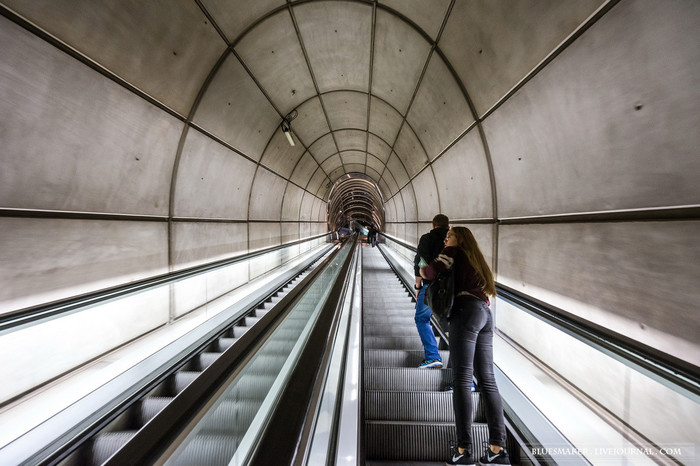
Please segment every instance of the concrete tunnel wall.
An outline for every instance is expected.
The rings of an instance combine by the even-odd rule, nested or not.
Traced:
[[[378,1],[243,2],[203,1],[103,2],[3,0],[0,21],[0,91],[2,163],[0,174],[1,313],[323,233],[327,228],[325,207],[332,184],[345,173],[363,172],[375,181],[385,199],[386,233],[414,245],[437,211],[472,229],[503,284],[696,365],[700,364],[698,312],[700,171],[698,152],[700,53],[698,49],[700,5],[693,0],[645,0],[548,2]],[[300,116],[291,123],[297,145],[291,148],[279,128],[282,118],[296,108]]]

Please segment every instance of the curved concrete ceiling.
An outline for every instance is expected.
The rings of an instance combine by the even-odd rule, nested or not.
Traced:
[[[630,136],[639,128],[623,114],[600,114],[619,89],[590,98],[583,89],[617,79],[619,72],[605,68],[616,52],[601,56],[576,50],[590,45],[574,40],[605,14],[588,42],[624,43],[620,50],[636,52],[619,31],[619,22],[647,21],[634,1],[606,13],[616,2],[585,0],[573,2],[506,2],[437,0],[247,1],[98,2],[5,0],[13,19],[176,118],[155,114],[118,90],[82,76],[76,66],[55,53],[32,66],[60,68],[54,88],[38,90],[66,96],[67,106],[53,112],[37,133],[59,133],[53,123],[66,110],[84,121],[74,139],[55,135],[46,144],[59,150],[56,160],[71,159],[71,146],[95,152],[94,143],[115,156],[131,151],[141,166],[115,161],[94,170],[80,167],[79,194],[74,186],[58,186],[62,196],[23,200],[22,208],[132,213],[161,216],[167,204],[169,217],[257,220],[316,220],[334,182],[347,173],[364,173],[377,184],[392,213],[390,221],[427,222],[436,211],[448,211],[454,219],[492,219],[693,204],[693,191],[672,189],[644,199],[623,194],[605,176],[585,187],[575,181],[578,176],[594,178],[603,170],[612,178],[630,169],[627,160],[643,163],[653,160],[653,152],[628,143],[614,166],[609,165],[606,128],[614,126]],[[119,189],[128,177],[141,193],[127,200],[108,192],[89,198],[83,193]],[[688,106],[678,92],[656,111],[656,119]],[[297,144],[291,148],[279,127],[284,117],[296,109],[298,116],[291,124]],[[43,54],[28,38],[11,37],[6,43]],[[642,94],[631,94],[624,111],[645,106]],[[683,10],[659,7],[659,14],[675,21]],[[134,145],[119,141],[124,125],[133,129]],[[580,78],[583,67],[600,70],[599,77]],[[649,169],[630,182],[647,182],[655,173]],[[196,199],[202,181],[211,183],[204,198]],[[638,54],[625,61],[644,60],[648,52],[637,45]],[[554,131],[549,141],[537,139],[550,126]],[[41,72],[20,63],[20,74]],[[555,66],[548,66],[544,76],[538,71],[561,54]],[[264,198],[295,199],[285,205]],[[469,197],[469,203],[451,201],[452,196]],[[117,118],[102,113],[103,105],[108,105]],[[150,165],[137,155],[149,150]],[[226,194],[235,191],[237,200],[234,207]],[[585,134],[594,134],[593,144],[585,144]],[[15,178],[5,185],[17,193]],[[98,93],[101,101],[82,104]],[[634,78],[631,69],[618,78]],[[551,86],[565,82],[555,94]],[[221,181],[235,178],[235,187]],[[529,92],[517,92],[527,82]],[[674,143],[683,151],[686,142]],[[669,61],[651,67],[674,65]]]
[[[501,283],[640,341],[664,342],[668,352],[694,340],[700,328],[694,312],[700,297],[690,281],[700,276],[697,248],[699,147],[700,3],[695,0],[538,0],[526,1],[494,0],[119,0],[0,0],[0,87],[2,158],[0,180],[2,261],[6,263],[0,300],[8,307],[21,307],[323,233],[329,228],[328,201],[334,182],[365,176],[379,187],[386,234],[414,245],[439,211],[456,223],[470,225]],[[296,144],[290,146],[279,125],[295,109],[291,127]],[[674,319],[662,309],[675,302]],[[655,270],[674,272],[660,281]],[[677,353],[694,354],[692,345]]]
[[[10,0],[4,3],[62,42],[248,160],[324,200],[334,182],[347,173],[364,173],[378,184],[385,199],[391,199],[449,149],[460,138],[604,2],[600,0],[531,5],[486,2],[416,1],[241,1],[205,0],[197,4],[191,1],[102,3]],[[480,160],[470,171],[483,182],[478,187],[488,205],[495,194],[492,162],[481,149]],[[296,109],[299,113],[291,128],[298,145],[289,147],[279,128],[282,118]],[[186,156],[175,162],[178,178],[186,167]],[[493,217],[495,206],[489,205],[479,216]],[[441,209],[439,194],[434,210]],[[550,21],[538,23],[545,13]]]

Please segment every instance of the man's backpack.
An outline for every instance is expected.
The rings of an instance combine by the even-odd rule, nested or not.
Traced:
[[[454,273],[452,268],[441,273],[434,279],[432,279],[425,292],[424,299],[424,303],[429,306],[433,313],[445,318],[449,318],[454,299]]]

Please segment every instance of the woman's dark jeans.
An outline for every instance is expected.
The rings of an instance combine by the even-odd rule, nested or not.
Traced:
[[[460,296],[455,299],[449,322],[450,357],[453,373],[453,406],[455,414],[458,446],[472,451],[472,439],[471,432],[473,403],[471,389],[473,375],[476,375],[482,403],[485,403],[487,420],[489,431],[489,441],[491,445],[505,446],[506,435],[501,398],[495,381],[493,369],[493,320],[487,304],[479,299],[468,296]]]

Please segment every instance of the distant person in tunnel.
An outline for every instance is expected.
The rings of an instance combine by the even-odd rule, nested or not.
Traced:
[[[493,364],[493,321],[489,306],[489,296],[496,296],[496,290],[493,275],[471,231],[464,227],[454,227],[448,231],[445,240],[445,247],[435,260],[419,270],[421,277],[432,280],[442,271],[453,269],[455,296],[449,319],[450,355],[453,372],[453,406],[457,431],[457,442],[447,464],[473,465],[474,461],[471,431],[473,404],[471,390],[472,376],[476,373],[481,392],[481,398],[485,404],[489,435],[489,445],[479,460],[479,464],[510,464],[508,455],[505,449],[506,435],[502,403],[494,375]]]
[[[376,247],[376,241],[377,231],[373,225],[369,227],[368,238],[368,240],[372,247]]]
[[[442,214],[438,214],[433,218],[431,231],[421,236],[418,245],[414,261],[415,288],[418,293],[416,300],[415,323],[424,348],[424,360],[419,367],[424,368],[442,368],[443,364],[439,353],[436,339],[430,321],[432,313],[430,309],[424,302],[424,297],[429,281],[421,277],[420,268],[433,261],[444,247],[444,240],[449,228],[449,218]]]

